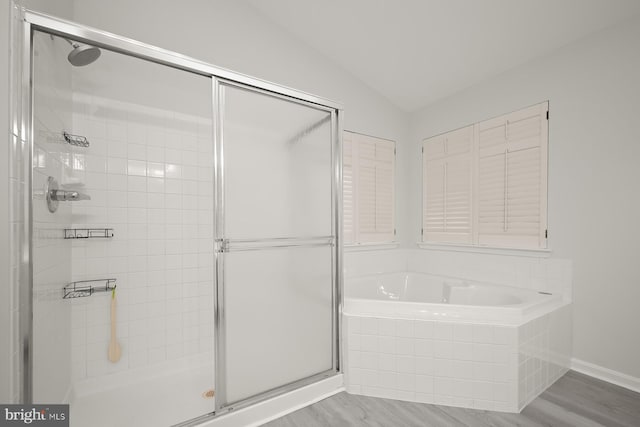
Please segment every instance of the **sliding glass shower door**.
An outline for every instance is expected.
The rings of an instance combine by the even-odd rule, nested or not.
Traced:
[[[335,116],[330,109],[230,83],[218,82],[216,87],[219,113],[216,153],[218,157],[216,246],[217,280],[217,410],[269,392],[281,392],[302,382],[335,372],[336,364],[335,224],[334,207],[334,154]]]

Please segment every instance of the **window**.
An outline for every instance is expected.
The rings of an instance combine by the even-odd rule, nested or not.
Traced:
[[[395,239],[394,197],[395,179],[395,142],[356,133],[345,131],[343,138],[343,181],[344,217],[344,238],[346,244],[356,244],[390,242]]]
[[[423,218],[422,241],[433,242],[534,249],[546,248],[547,160],[548,136],[548,102],[534,106],[427,139],[423,141]]]

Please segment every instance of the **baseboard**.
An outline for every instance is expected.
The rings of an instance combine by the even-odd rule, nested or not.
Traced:
[[[635,377],[597,365],[574,358],[571,358],[571,369],[584,374],[628,389],[640,393],[640,378]]]

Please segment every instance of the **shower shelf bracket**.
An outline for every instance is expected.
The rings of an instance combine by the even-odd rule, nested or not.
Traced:
[[[65,286],[63,299],[70,299],[90,296],[98,292],[110,292],[116,289],[116,279],[114,278],[108,279],[88,280],[72,282]]]
[[[81,147],[85,148],[90,146],[90,142],[88,141],[86,137],[77,135],[70,134],[66,132],[63,132],[63,136],[66,142],[71,145],[74,146]]]
[[[64,239],[77,239],[100,238],[114,238],[114,228],[74,228],[72,229],[64,229]]]

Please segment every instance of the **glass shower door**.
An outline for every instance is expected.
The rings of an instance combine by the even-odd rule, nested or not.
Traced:
[[[218,410],[267,393],[285,391],[288,386],[332,374],[336,369],[335,318],[335,224],[333,194],[333,119],[331,110],[230,83],[219,83],[218,89],[220,115],[217,129],[218,181],[216,244],[217,282],[217,374],[216,399]]]

